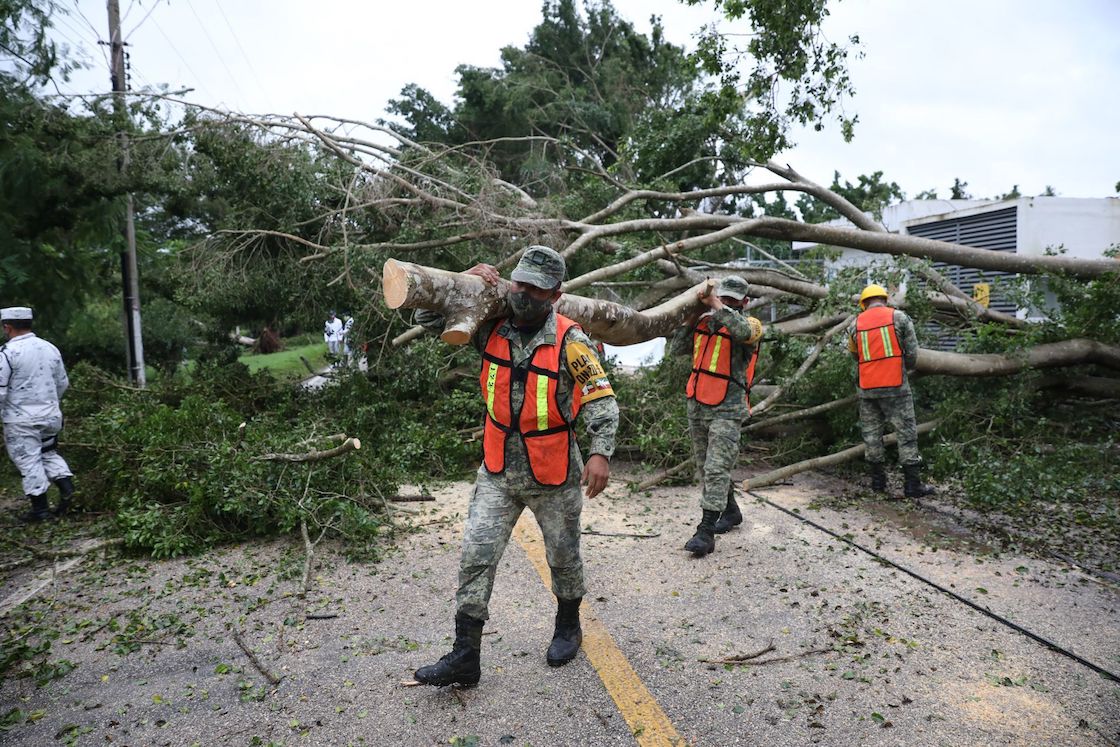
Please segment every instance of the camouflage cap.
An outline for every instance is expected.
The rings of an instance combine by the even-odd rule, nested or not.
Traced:
[[[746,280],[739,276],[735,275],[731,275],[724,278],[720,281],[715,292],[719,296],[724,296],[740,300],[745,299],[749,294],[749,286]]]
[[[547,289],[554,289],[563,281],[566,270],[565,262],[562,256],[551,248],[534,244],[526,249],[516,267],[511,274],[511,280],[532,285],[538,288]]]

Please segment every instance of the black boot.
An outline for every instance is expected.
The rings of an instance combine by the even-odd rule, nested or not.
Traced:
[[[548,665],[554,667],[562,666],[574,659],[582,643],[582,633],[579,616],[579,610],[582,598],[573,599],[558,599],[558,605],[555,621],[554,634],[546,655]]]
[[[740,525],[743,520],[742,514],[734,496],[734,482],[729,487],[727,503],[714,526],[714,533],[719,534],[725,533],[734,527]]]
[[[887,477],[884,464],[881,462],[868,462],[870,478],[870,488],[873,492],[880,493],[887,493]]]
[[[906,498],[915,499],[934,494],[936,491],[932,486],[922,483],[919,474],[920,468],[920,464],[910,464],[908,465],[903,465],[904,479],[904,494]]]
[[[24,523],[35,523],[44,521],[51,518],[47,494],[45,492],[40,495],[29,495],[27,496],[31,503],[31,509],[20,517]]]
[[[414,678],[421,683],[438,686],[445,686],[455,684],[467,687],[476,685],[480,678],[480,657],[481,639],[484,621],[459,613],[455,619],[456,638],[451,652],[445,655],[435,664],[419,668],[414,674]]]
[[[67,513],[71,504],[71,500],[75,490],[72,480],[70,476],[57,478],[54,482],[60,493],[60,500],[54,512],[55,516],[60,517]]]
[[[719,512],[705,509],[700,523],[693,537],[684,546],[685,550],[693,553],[695,557],[702,557],[714,551],[715,545],[715,526],[719,516]]]

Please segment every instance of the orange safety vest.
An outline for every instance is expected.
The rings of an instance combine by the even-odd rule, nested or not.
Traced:
[[[886,306],[877,306],[864,311],[857,316],[855,340],[858,363],[859,385],[860,389],[872,389],[902,386],[904,366],[901,347],[897,337],[893,320],[894,309]]]
[[[557,314],[556,344],[540,344],[533,353],[527,368],[514,368],[510,341],[498,333],[500,323],[495,326],[488,339],[483,355],[480,383],[486,408],[483,443],[485,468],[491,473],[504,472],[506,440],[511,435],[520,436],[534,480],[543,485],[556,486],[564,484],[568,476],[570,456],[571,428],[580,408],[580,391],[573,387],[571,412],[568,418],[562,413],[558,397],[560,354],[565,336],[569,330],[579,326],[572,320]],[[513,377],[525,381],[523,401],[517,419],[513,420]]]
[[[715,333],[710,330],[710,317],[704,317],[694,329],[694,350],[691,373],[686,388],[686,397],[707,405],[719,405],[726,398],[729,382],[733,381],[744,390],[748,411],[750,410],[749,394],[761,345],[755,345],[745,371],[745,382],[734,381],[731,376],[731,354],[734,343],[727,328],[721,326]]]

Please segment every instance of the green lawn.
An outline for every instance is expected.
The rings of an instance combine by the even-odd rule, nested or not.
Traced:
[[[239,361],[243,363],[253,372],[263,369],[269,369],[273,375],[279,378],[300,378],[309,375],[299,356],[304,356],[317,371],[327,364],[326,358],[327,348],[325,344],[321,342],[296,347],[292,347],[280,352],[269,354],[247,354],[239,357]]]

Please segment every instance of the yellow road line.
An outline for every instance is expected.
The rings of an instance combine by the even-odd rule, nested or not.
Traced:
[[[585,599],[582,609],[583,649],[626,722],[640,747],[669,747],[686,744],[658,703],[645,686],[592,608]],[[516,526],[513,535],[526,554],[547,587],[551,588],[551,577],[545,554],[543,540],[534,520],[529,518],[529,512],[525,512]]]

